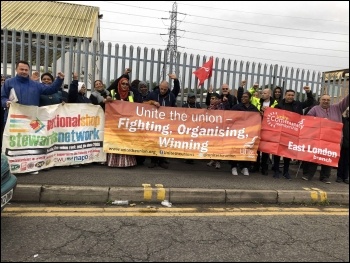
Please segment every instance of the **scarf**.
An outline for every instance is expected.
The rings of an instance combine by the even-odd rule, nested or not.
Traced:
[[[129,80],[126,78],[121,78],[119,82],[118,83],[118,93],[120,97],[120,99],[125,100],[128,98],[129,90],[129,85],[128,87],[125,91],[121,88],[121,84],[123,81],[127,81],[129,84]]]

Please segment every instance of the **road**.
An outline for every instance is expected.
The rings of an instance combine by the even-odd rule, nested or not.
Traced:
[[[125,207],[108,205],[94,206],[23,204],[18,203],[7,206],[1,216],[1,262],[75,262],[130,261],[181,262],[234,261],[267,262],[286,261],[349,262],[349,211],[347,206],[301,206],[281,205],[277,206],[257,205],[208,205],[163,207],[159,205],[153,206],[138,204],[133,207]]]

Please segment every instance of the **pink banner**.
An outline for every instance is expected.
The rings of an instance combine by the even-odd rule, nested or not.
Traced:
[[[342,132],[342,128],[343,124],[326,119],[310,116],[306,116],[283,110],[272,108],[267,108],[264,113],[261,130],[261,140],[259,146],[260,151],[294,159],[316,163],[330,166],[337,167],[340,153],[340,147]]]

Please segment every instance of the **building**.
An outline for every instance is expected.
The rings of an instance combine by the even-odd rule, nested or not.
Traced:
[[[32,70],[36,70],[42,72],[51,72],[55,75],[60,70],[70,77],[65,79],[65,83],[69,84],[71,77],[69,72],[80,71],[82,81],[86,80],[90,82],[96,77],[91,74],[97,74],[99,65],[97,62],[93,65],[92,61],[83,56],[78,56],[80,49],[84,49],[84,41],[100,43],[100,20],[102,16],[98,7],[51,1],[1,1],[1,32],[2,40],[1,65],[1,73],[6,75],[15,76],[15,62],[21,59],[29,61],[32,66]],[[89,53],[92,45],[88,45]],[[84,70],[86,65],[89,70]]]
[[[339,101],[343,98],[348,94],[349,94],[349,69],[341,69],[339,70],[323,72],[323,79],[324,85],[322,88],[321,94],[319,95],[325,94],[329,94],[332,98],[332,102],[334,103]]]

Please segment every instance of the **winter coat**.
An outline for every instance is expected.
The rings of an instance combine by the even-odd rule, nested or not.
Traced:
[[[349,117],[344,117],[342,118],[343,124],[343,133],[342,144],[342,148],[349,149]]]
[[[165,95],[161,95],[159,89],[155,89],[157,90],[152,91],[147,97],[146,101],[154,101],[159,102],[160,106],[176,107],[176,98],[174,94],[168,89],[168,90]]]
[[[59,78],[60,77],[56,78],[54,82],[50,85],[46,85],[42,83],[31,80],[29,77],[22,77],[17,75],[13,78],[7,79],[4,83],[1,89],[1,97],[2,107],[6,108],[6,102],[9,101],[10,92],[13,88],[18,99],[17,103],[24,105],[35,106],[40,106],[40,95],[50,95],[58,92],[63,83],[63,79]]]
[[[85,96],[87,95],[85,94],[83,94],[78,91],[78,80],[73,80],[70,86],[68,93],[68,103],[91,103],[91,100]]]
[[[303,115],[303,109],[308,107],[312,105],[314,103],[314,99],[311,91],[306,93],[307,94],[307,98],[305,101],[301,102],[297,100],[295,100],[291,103],[292,105],[292,112],[299,113],[297,114]],[[287,110],[285,99],[284,99],[274,107],[276,108],[284,110]]]

